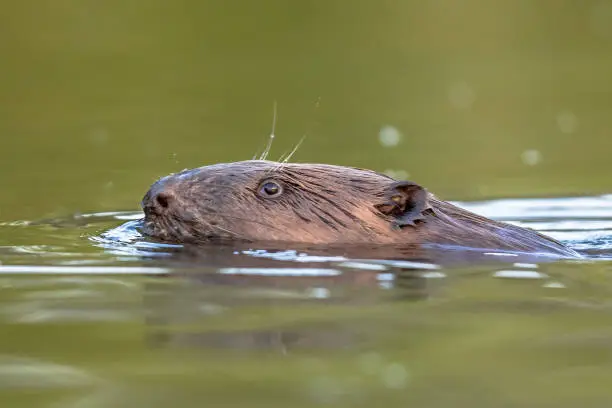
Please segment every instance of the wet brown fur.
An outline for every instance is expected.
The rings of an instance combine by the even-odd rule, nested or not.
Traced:
[[[573,256],[578,254],[555,240],[532,230],[488,219],[441,200],[412,182],[399,182],[385,175],[370,170],[323,164],[280,163],[260,160],[218,164],[185,171],[162,178],[152,186],[143,199],[143,207],[145,211],[144,233],[163,240],[182,243],[207,242],[219,240],[274,241],[321,244],[440,244],[466,247],[527,252],[542,252]],[[257,194],[260,184],[269,178],[283,185],[284,193],[277,198],[264,198]],[[161,194],[167,202],[167,208],[161,208],[155,198]]]

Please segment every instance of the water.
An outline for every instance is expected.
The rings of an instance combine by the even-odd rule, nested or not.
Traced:
[[[200,406],[204,400],[213,405],[367,406],[384,402],[387,406],[466,404],[481,406],[532,406],[535,397],[539,406],[572,406],[580,402],[602,407],[610,400],[609,381],[612,375],[611,316],[612,196],[543,199],[507,199],[457,204],[490,217],[538,229],[566,242],[586,256],[583,260],[525,257],[505,253],[440,250],[420,259],[397,259],[401,254],[343,248],[339,253],[290,249],[266,250],[253,246],[213,246],[189,251],[180,246],[152,243],[137,232],[138,212],[95,213],[40,221],[3,223],[0,235],[30,237],[28,243],[2,246],[0,326],[4,334],[0,340],[0,390],[12,406],[57,406],[82,407],[146,405],[153,406]]]
[[[608,407],[612,399],[611,273],[610,132],[612,128],[612,4],[609,0],[491,2],[487,0],[374,2],[366,0],[222,2],[190,0],[148,2],[39,0],[34,8],[27,2],[6,2],[0,15],[0,319],[0,402],[9,407],[238,406]],[[208,164],[249,159],[265,149],[277,101],[276,136],[268,158],[276,161],[303,140],[291,160],[360,166],[417,182],[436,194],[487,216],[536,228],[568,243],[586,256],[578,260],[437,248],[422,252],[373,251],[369,248],[263,248],[237,245],[191,248],[163,246],[142,238],[135,227],[141,197],[154,180],[169,173]]]

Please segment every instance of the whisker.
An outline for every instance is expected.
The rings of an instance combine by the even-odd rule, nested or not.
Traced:
[[[265,170],[265,175],[268,176],[272,173],[279,171],[283,166],[283,163],[277,162],[276,163],[278,164]]]
[[[288,156],[290,152],[285,151],[279,158],[277,161],[279,163],[283,163],[285,158],[286,157]]]
[[[282,162],[278,162],[276,166],[271,169],[270,172],[276,172],[282,169],[282,167],[287,163],[280,161]]]
[[[282,163],[287,163],[292,157],[293,156],[304,141],[307,135],[308,134],[304,134],[293,149],[289,154],[283,161],[282,159]]]
[[[302,142],[305,136],[304,136],[298,143],[292,151],[287,154],[286,153],[281,156],[278,161],[276,166],[270,170],[271,172],[278,171],[285,165],[295,152]]]
[[[271,149],[271,147],[275,137],[275,132],[277,117],[277,102],[275,99],[273,109],[273,120],[271,133],[269,137],[267,146],[263,152],[260,157],[260,160],[266,160],[267,157]]]

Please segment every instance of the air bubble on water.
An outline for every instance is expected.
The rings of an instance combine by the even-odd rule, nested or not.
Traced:
[[[383,358],[379,353],[375,352],[367,352],[358,356],[357,360],[357,364],[361,372],[367,375],[374,375],[380,372],[383,364]]]
[[[612,39],[612,4],[610,1],[600,0],[593,5],[589,13],[589,26],[593,34],[605,39]]]
[[[532,149],[528,149],[530,150],[525,150],[521,155],[521,159],[523,163],[530,166],[534,166],[538,164],[542,160],[542,156],[540,152],[538,150]]]
[[[408,383],[409,377],[407,369],[402,365],[398,363],[391,363],[382,370],[381,375],[381,379],[387,388],[400,389],[404,388]]]
[[[471,109],[476,99],[476,93],[471,85],[466,82],[463,81],[452,84],[449,88],[448,93],[448,99],[450,103],[454,108],[459,109]]]
[[[403,136],[401,132],[395,127],[390,125],[386,125],[381,128],[379,132],[379,140],[381,144],[385,147],[392,147],[397,146],[400,142]]]
[[[578,120],[577,116],[573,113],[568,111],[559,112],[556,117],[556,122],[559,129],[562,133],[569,134],[573,133],[577,130],[578,126]]]

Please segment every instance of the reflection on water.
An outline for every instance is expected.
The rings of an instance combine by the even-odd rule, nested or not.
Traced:
[[[410,403],[425,406],[532,406],[535,398],[541,406],[571,406],[589,400],[593,406],[606,406],[612,399],[608,384],[612,380],[611,327],[612,275],[610,271],[610,196],[559,199],[513,200],[461,203],[465,207],[491,217],[541,229],[558,238],[571,237],[567,243],[587,254],[585,259],[567,260],[517,254],[446,250],[409,252],[338,249],[326,251],[301,248],[269,250],[239,245],[192,249],[146,241],[137,231],[137,213],[84,214],[76,224],[67,219],[3,224],[2,231],[30,241],[27,245],[2,247],[0,274],[0,389],[10,406],[124,407],[145,404],[149,406],[201,406],[204,401],[217,405],[257,406],[368,405],[405,406]],[[46,234],[52,244],[39,245],[37,239]]]

